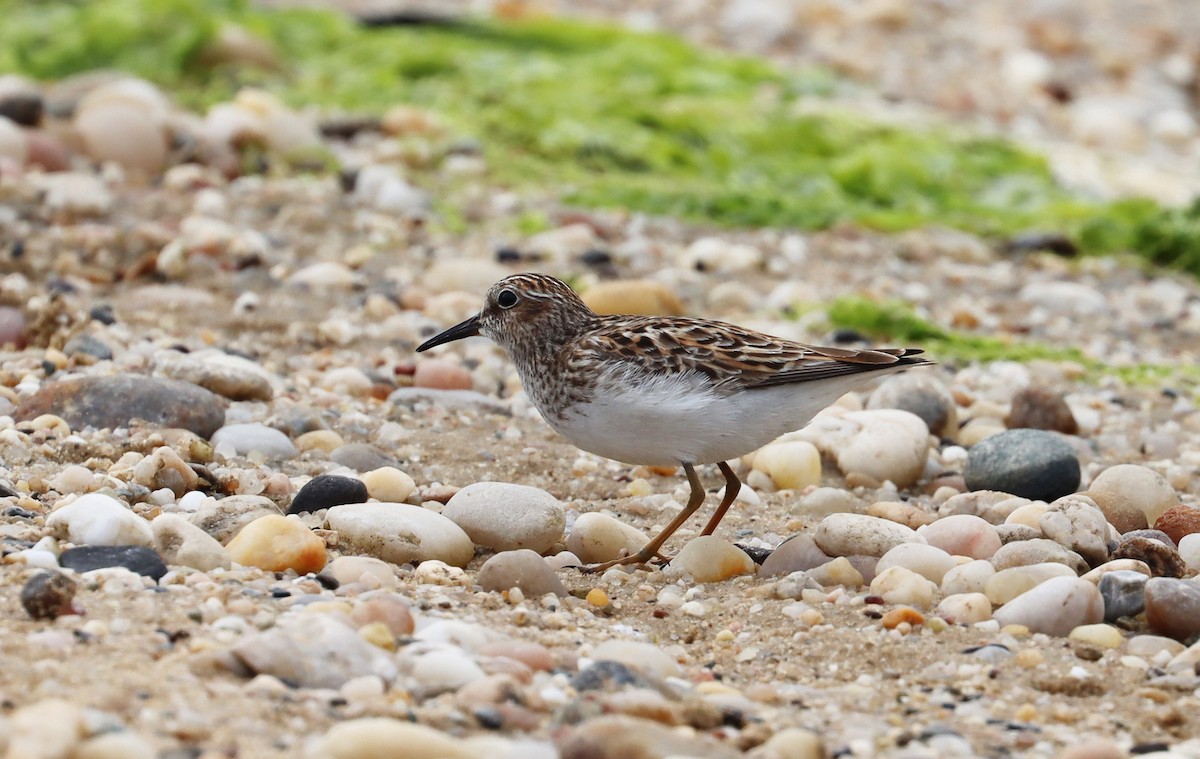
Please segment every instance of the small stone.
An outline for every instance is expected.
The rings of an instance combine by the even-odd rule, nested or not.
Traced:
[[[589,691],[612,692],[631,686],[638,689],[649,689],[653,687],[653,683],[633,669],[617,661],[608,659],[599,659],[580,670],[571,680],[571,686],[580,693]]]
[[[328,563],[321,573],[322,576],[329,577],[336,581],[339,586],[354,584],[364,585],[370,588],[392,589],[398,585],[394,566],[382,560],[364,556],[341,556]]]
[[[723,582],[737,576],[756,573],[757,567],[749,555],[732,544],[714,535],[696,537],[687,543],[671,561],[671,567],[679,569],[691,575],[694,581],[700,583]]]
[[[411,675],[423,697],[431,697],[443,693],[455,691],[470,683],[483,679],[485,674],[466,652],[456,646],[428,651],[416,657],[412,662]]]
[[[1051,562],[1063,564],[1070,567],[1078,573],[1088,568],[1082,557],[1053,541],[1045,539],[1033,539],[1004,544],[990,559],[997,571],[1013,567]]]
[[[145,738],[133,732],[122,731],[106,733],[89,738],[77,747],[71,755],[71,759],[156,759],[159,755],[153,744]]]
[[[819,518],[836,513],[862,513],[862,502],[851,492],[840,488],[828,487],[818,487],[801,495],[792,508],[792,513],[808,517]],[[873,514],[877,516],[888,518],[881,514]]]
[[[466,566],[474,556],[474,545],[464,531],[452,521],[437,513],[417,506],[394,503],[368,503],[337,506],[326,511],[326,522],[329,528],[339,533],[339,544],[344,550],[362,553],[396,564],[414,563],[435,558],[457,568]]]
[[[881,620],[882,626],[886,629],[894,629],[903,624],[907,624],[913,627],[924,624],[925,618],[919,611],[908,606],[898,606],[885,612]]]
[[[1011,403],[1011,409],[1005,420],[1007,427],[1011,429],[1025,428],[1052,431],[1074,436],[1078,431],[1078,424],[1062,394],[1042,387],[1031,386],[1019,390],[1014,396]]]
[[[115,498],[101,493],[89,493],[52,512],[46,521],[46,526],[52,535],[79,545],[110,546],[153,545],[153,536],[148,522],[136,514]]]
[[[1096,476],[1086,494],[1092,498],[1105,514],[1108,521],[1121,533],[1144,528],[1155,523],[1166,510],[1180,502],[1175,491],[1163,476],[1147,467],[1131,464],[1120,464],[1106,469]]]
[[[942,580],[941,589],[944,595],[983,592],[988,580],[995,574],[995,570],[991,563],[985,560],[975,560],[957,566],[946,573]]]
[[[929,445],[929,430],[921,417],[907,411],[892,409],[879,409],[846,413],[839,421],[848,428],[830,437],[830,445],[840,471],[847,475],[867,476],[878,482],[889,481],[902,488],[915,484],[924,471]]]
[[[1154,577],[1181,577],[1187,572],[1187,567],[1177,550],[1173,547],[1153,539],[1139,536],[1127,536],[1122,538],[1112,555],[1113,559],[1133,559],[1141,561],[1148,565]]]
[[[345,444],[343,437],[332,430],[320,429],[304,432],[296,437],[294,443],[299,452],[322,451],[328,454]],[[284,430],[291,431],[290,425]]]
[[[331,453],[330,457],[333,462],[357,472],[366,472],[387,467],[395,468],[399,464],[394,458],[375,446],[367,443],[349,443],[340,447]]]
[[[218,452],[228,456],[246,456],[256,452],[268,458],[281,459],[294,458],[298,453],[294,445],[283,432],[259,423],[229,424],[217,430],[211,437],[211,443]]]
[[[988,438],[970,449],[964,474],[967,485],[971,490],[996,490],[1027,498],[1050,501],[1075,492],[1080,483],[1080,464],[1073,448],[1058,434],[1039,430],[1018,429],[1006,431]]]
[[[325,543],[297,518],[290,518],[279,515],[266,515],[244,526],[225,548],[233,561],[244,566],[253,566],[273,572],[293,570],[302,575],[312,572],[318,572],[325,566],[327,559]]]
[[[534,487],[498,482],[477,482],[462,488],[447,503],[441,514],[460,526],[475,544],[502,551],[525,548],[543,554],[562,541],[565,524],[565,516],[561,503],[547,492]]]
[[[1180,504],[1168,508],[1154,523],[1154,529],[1163,531],[1177,546],[1186,535],[1200,533],[1200,508]]]
[[[595,607],[603,609],[608,607],[611,602],[607,594],[602,588],[592,588],[586,595],[585,599],[588,604]]]
[[[394,759],[400,746],[406,759],[476,759],[477,754],[459,739],[429,727],[408,721],[382,717],[371,717],[342,721],[331,727],[319,741],[317,755],[329,759]]]
[[[938,509],[939,516],[943,518],[953,515],[969,515],[978,516],[994,526],[1003,524],[1012,512],[1029,501],[1023,498],[1006,493],[993,491],[977,491],[956,494],[945,501]]]
[[[54,571],[40,571],[35,574],[25,583],[20,593],[21,604],[31,618],[41,620],[52,620],[62,615],[74,614],[73,602],[77,589],[77,583],[65,573]]]
[[[777,488],[799,490],[812,485],[818,485],[821,480],[821,457],[815,446],[805,441],[789,441],[769,444],[755,453],[753,469],[768,475]]]
[[[529,549],[503,551],[491,557],[480,567],[476,581],[485,591],[506,591],[512,588],[519,588],[526,596],[537,597],[550,593],[563,597],[568,596],[568,591],[555,572],[539,554]]]
[[[1138,572],[1126,571],[1115,571],[1104,574],[1100,579],[1098,586],[1105,605],[1105,621],[1113,622],[1122,617],[1135,617],[1145,609],[1145,588],[1149,577]]]
[[[1149,579],[1145,586],[1145,611],[1147,624],[1152,632],[1185,642],[1200,633],[1200,586],[1193,582],[1162,577]]]
[[[997,606],[1004,604],[1054,577],[1076,577],[1075,572],[1068,566],[1058,563],[1036,563],[1031,565],[1011,567],[997,572],[986,581],[983,590],[991,602]]]
[[[161,427],[187,429],[207,439],[224,423],[225,401],[207,390],[186,382],[128,374],[109,376],[72,378],[46,383],[33,395],[23,401],[14,414],[16,421],[27,421],[46,413],[52,413],[62,418],[74,429],[92,427],[97,429],[127,427],[136,419]]]
[[[924,539],[912,529],[890,521],[871,516],[855,514],[833,514],[824,518],[818,526],[815,537],[816,545],[825,553],[832,556],[866,555],[871,556],[881,556],[896,545],[909,542],[924,543]]]
[[[930,544],[952,555],[965,556],[975,559],[990,559],[1002,545],[995,528],[981,517],[968,514],[956,514],[941,518],[917,529],[918,534]]]
[[[247,359],[216,351],[173,357],[157,363],[156,374],[166,377],[195,384],[232,401],[270,401],[275,393],[271,375],[259,365]]]
[[[931,545],[915,543],[903,543],[892,548],[880,558],[875,571],[879,573],[893,566],[901,566],[914,572],[939,585],[948,571],[956,566],[954,558],[944,550]]]
[[[908,605],[921,609],[930,609],[937,586],[918,574],[902,567],[894,566],[876,575],[870,586],[870,594],[882,597],[887,603]]]
[[[1124,637],[1119,629],[1107,624],[1089,624],[1076,627],[1067,637],[1071,640],[1083,643],[1103,649],[1117,649],[1124,643]]]
[[[185,566],[204,571],[218,568],[229,569],[233,561],[224,547],[207,533],[177,514],[161,514],[150,523],[155,547],[165,563],[169,565]]]
[[[140,92],[133,96],[132,87],[143,88],[149,93],[154,86],[142,81],[129,79],[102,85],[84,96],[75,110],[73,125],[82,140],[87,155],[98,163],[113,161],[132,171],[148,176],[153,176],[161,172],[166,164],[169,147],[165,123],[166,109],[161,100],[145,96]]]
[[[18,350],[23,350],[27,343],[27,326],[25,318],[21,310],[10,306],[0,306],[0,348],[14,348]]]
[[[1154,658],[1161,652],[1165,652],[1170,656],[1175,656],[1184,651],[1186,647],[1181,643],[1168,637],[1146,634],[1139,634],[1130,638],[1127,643],[1126,650],[1128,654],[1146,658]]]
[[[1104,615],[1103,601],[1096,586],[1081,579],[1069,577],[1056,577],[1048,580],[1010,601],[993,614],[993,618],[1003,627],[1009,625],[1023,625],[1031,631],[1062,637],[1080,625],[1101,623]]]
[[[1200,534],[1194,534],[1186,535],[1179,541],[1178,551],[1188,570],[1195,571],[1200,570]]]
[[[74,755],[74,751],[89,731],[89,719],[83,707],[61,699],[42,699],[21,707],[8,717],[5,733],[7,748],[6,759],[65,759]]]
[[[1108,538],[1109,526],[1103,513],[1088,496],[1073,495],[1056,500],[1040,518],[1039,525],[1042,532],[1048,538],[1079,554],[1092,566],[1102,563],[1108,558]]]
[[[592,650],[591,657],[594,661],[608,660],[618,662],[633,669],[658,678],[677,677],[681,675],[681,668],[674,658],[659,647],[650,643],[613,639],[601,643]]]
[[[157,581],[167,572],[167,567],[154,549],[140,545],[86,545],[69,549],[60,555],[59,562],[62,567],[81,573],[111,567],[121,567]]]
[[[587,720],[573,730],[559,745],[560,759],[662,759],[666,757],[703,757],[707,759],[737,759],[742,754],[734,748],[700,735],[689,735],[653,721],[621,715],[606,715]]]
[[[1127,759],[1127,753],[1118,745],[1108,738],[1096,737],[1092,738],[1084,738],[1073,745],[1066,747],[1057,755],[1056,759]]]
[[[944,597],[937,607],[936,612],[952,623],[969,625],[988,620],[992,618],[993,606],[988,597],[982,593],[973,592],[948,595]]]
[[[759,568],[759,576],[766,577],[787,575],[793,572],[809,570],[826,563],[831,558],[819,549],[811,535],[804,533],[788,539],[778,546],[766,559]]]
[[[254,495],[234,495],[215,501],[208,502],[186,517],[189,522],[198,527],[222,544],[228,543],[244,526],[265,515],[279,515],[279,509],[272,501],[264,496]]]
[[[843,586],[850,588],[859,588],[867,581],[864,574],[846,557],[837,557],[805,573],[809,579],[821,587]],[[802,573],[794,573],[788,577],[791,577]]]
[[[900,409],[914,414],[923,420],[931,433],[941,438],[953,438],[958,428],[956,405],[950,390],[932,373],[921,372],[894,375],[884,378],[871,395],[867,404],[867,409]]]
[[[775,594],[778,598],[787,599],[798,599],[802,598],[806,590],[822,591],[822,584],[813,578],[806,571],[795,571],[775,582]],[[857,584],[861,585],[861,575],[859,575]]]
[[[408,604],[404,597],[398,594],[385,591],[376,591],[363,594],[357,598],[350,613],[350,620],[361,629],[371,625],[381,625],[387,632],[391,639],[412,635],[415,627],[415,621]],[[340,557],[344,558],[365,558],[363,557]]]
[[[566,541],[567,549],[585,563],[593,563],[607,561],[636,553],[649,542],[649,538],[635,528],[605,514],[592,512],[579,515]]]
[[[82,361],[87,358],[99,361],[107,361],[113,358],[112,348],[95,336],[86,333],[82,333],[71,338],[63,347],[63,352],[67,355]]]
[[[513,639],[493,642],[485,645],[479,649],[479,655],[490,657],[502,657],[521,662],[534,671],[551,671],[555,666],[553,653],[547,648],[537,642]]]
[[[996,525],[996,531],[1003,545],[1043,539],[1044,537],[1039,529],[1022,524],[1006,524]]]
[[[425,359],[417,364],[412,383],[415,387],[439,390],[472,390],[473,382],[470,372],[459,365],[450,361],[441,359]]]
[[[398,468],[390,466],[385,466],[367,472],[362,475],[362,481],[366,486],[369,496],[383,502],[405,502],[416,489],[416,484],[412,477]]]
[[[1105,574],[1116,571],[1132,571],[1142,574],[1147,577],[1151,576],[1150,567],[1144,562],[1132,559],[1116,559],[1100,565],[1080,577],[1097,585]]]
[[[309,513],[339,505],[360,503],[364,503],[369,499],[368,488],[364,482],[355,478],[326,474],[315,477],[303,486],[293,499],[288,514],[296,514]]]
[[[581,296],[585,303],[598,314],[610,314],[656,316],[662,315],[675,316],[684,316],[686,312],[679,298],[667,286],[657,281],[640,279],[634,280],[625,279],[600,282],[589,287]]]
[[[818,735],[806,729],[790,727],[778,731],[767,740],[747,754],[747,759],[824,759],[827,755]]]
[[[390,656],[384,651],[365,641],[349,626],[327,614],[310,613],[282,619],[273,627],[265,631],[248,635],[234,645],[231,651],[252,673],[272,675],[299,688],[338,688],[353,677],[375,675],[390,683],[396,678],[398,671]]]

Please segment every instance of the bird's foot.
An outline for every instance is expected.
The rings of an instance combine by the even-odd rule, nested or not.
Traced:
[[[588,574],[599,573],[617,566],[633,565],[644,566],[654,562],[659,569],[670,562],[671,558],[660,553],[654,552],[639,551],[638,553],[601,563],[579,566],[580,571]]]

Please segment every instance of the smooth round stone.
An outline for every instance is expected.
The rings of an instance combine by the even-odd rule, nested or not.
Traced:
[[[26,758],[37,759],[73,756],[78,745],[91,730],[91,721],[82,707],[63,699],[54,698],[35,701],[18,709],[8,716],[5,727],[6,759]]]
[[[759,576],[766,577],[787,575],[793,572],[810,570],[829,561],[831,557],[822,552],[811,535],[804,533],[788,539],[778,546],[764,561],[759,569]]]
[[[983,592],[987,582],[995,573],[995,569],[989,561],[983,560],[974,560],[954,567],[943,576],[941,588],[944,595],[950,595]]]
[[[1108,557],[1108,540],[1109,526],[1102,511],[1086,496],[1073,495],[1054,501],[1040,518],[1039,527],[1046,537],[1077,553],[1093,566],[1103,563]]]
[[[289,438],[283,432],[259,423],[230,424],[219,429],[212,435],[210,442],[218,452],[227,451],[236,456],[244,456],[256,452],[268,458],[282,459],[295,457],[298,452]]]
[[[1025,428],[1052,431],[1074,436],[1078,431],[1078,424],[1062,394],[1041,387],[1031,386],[1019,390],[1012,398],[1010,412],[1004,421],[1009,429]]]
[[[931,433],[941,438],[953,438],[958,428],[956,405],[947,387],[935,375],[924,372],[894,375],[884,378],[867,401],[867,409],[896,409],[910,412],[923,420]]]
[[[120,375],[72,378],[45,383],[35,394],[22,401],[14,414],[15,421],[28,421],[49,412],[65,420],[72,429],[128,427],[133,420],[139,419],[161,427],[187,429],[207,439],[224,423],[226,402],[214,393],[187,382],[127,374]]]
[[[743,755],[737,749],[695,733],[686,733],[651,720],[622,715],[606,715],[589,719],[573,729],[559,744],[560,759],[663,759],[667,757],[703,757],[707,759],[738,759]]]
[[[302,688],[339,688],[347,681],[357,677],[375,675],[389,683],[396,679],[398,671],[391,654],[368,642],[338,616],[326,613],[311,612],[281,617],[274,626],[264,631],[245,635],[233,645],[230,651],[253,674],[268,674]]]
[[[892,548],[880,558],[875,571],[880,573],[893,566],[901,566],[914,572],[937,584],[941,583],[946,573],[956,566],[954,558],[948,553],[940,548],[930,545],[915,543],[903,543]]]
[[[1002,525],[1017,508],[1029,503],[1028,499],[997,491],[977,491],[957,494],[946,500],[938,509],[938,513],[942,518],[962,514],[978,516],[994,526]]]
[[[173,358],[159,363],[155,371],[163,376],[195,384],[232,401],[272,400],[275,393],[271,375],[260,365],[248,359],[218,352],[198,354]]]
[[[1124,536],[1111,556],[1115,559],[1132,559],[1144,562],[1150,569],[1152,575],[1158,577],[1182,577],[1186,572],[1186,566],[1178,551],[1173,547],[1151,538],[1139,536]]]
[[[1148,576],[1152,576],[1149,566],[1143,562],[1132,559],[1115,559],[1098,566],[1080,577],[1097,585],[1105,574],[1116,571],[1132,571]]]
[[[809,578],[820,586],[825,587],[843,586],[850,588],[857,588],[862,586],[865,581],[864,574],[845,557],[838,557],[810,570],[806,573]]]
[[[525,548],[541,554],[548,551],[562,540],[566,517],[560,502],[546,491],[534,487],[498,482],[478,482],[464,487],[452,496],[442,511],[442,515],[459,525],[476,545],[485,546],[497,551],[508,551]]]
[[[321,572],[322,576],[331,577],[340,585],[358,584],[373,588],[391,589],[398,585],[394,566],[379,559],[363,556],[340,556],[331,561]]]
[[[41,571],[34,574],[21,589],[20,598],[22,606],[32,619],[43,620],[52,620],[62,615],[75,613],[73,601],[77,591],[77,582],[65,573],[57,571]]]
[[[109,90],[110,86],[104,86],[84,97],[76,111],[72,124],[82,139],[86,153],[96,162],[114,161],[129,169],[150,176],[160,173],[166,165],[169,144],[161,115],[148,108],[137,99],[124,97],[119,93],[108,94],[100,90]]]
[[[375,446],[367,443],[348,443],[336,449],[330,456],[331,460],[340,465],[358,472],[367,472],[386,467],[396,467],[398,463],[394,458]]]
[[[407,602],[402,595],[386,591],[374,591],[358,596],[350,613],[350,618],[359,629],[372,624],[382,624],[393,638],[413,635],[415,626],[415,621]],[[341,557],[345,558],[366,558],[364,557]]]
[[[1178,551],[1188,570],[1193,571],[1200,570],[1200,534],[1194,533],[1183,537],[1179,542]]]
[[[905,605],[927,611],[932,605],[937,586],[917,573],[899,566],[893,566],[879,573],[870,583],[870,594],[882,597],[887,603]]]
[[[54,489],[63,494],[74,493],[84,493],[91,489],[95,478],[91,470],[79,465],[69,465],[49,480],[48,484]]]
[[[479,652],[480,656],[495,657],[502,657],[523,663],[533,671],[550,671],[555,667],[554,656],[550,650],[541,644],[530,641],[512,639],[489,643],[480,648]]]
[[[1169,547],[1177,548],[1177,545],[1165,532],[1155,529],[1142,529],[1128,532],[1120,535],[1118,543],[1135,537],[1153,540]]]
[[[1121,464],[1104,469],[1092,482],[1087,493],[1099,506],[1110,523],[1121,533],[1144,528],[1155,523],[1165,511],[1179,502],[1175,491],[1162,475],[1146,467],[1133,464]]]
[[[819,736],[813,732],[802,728],[790,727],[778,731],[765,742],[761,744],[746,755],[748,759],[824,759],[827,755]]]
[[[1200,508],[1179,504],[1167,509],[1154,523],[1154,529],[1162,531],[1177,545],[1187,535],[1200,533]]]
[[[369,497],[368,489],[364,482],[355,478],[337,475],[324,474],[315,477],[304,485],[295,496],[288,511],[289,514],[309,513],[339,505],[359,503],[365,503]]]
[[[319,429],[301,433],[295,440],[295,445],[300,452],[319,451],[330,453],[346,443],[341,435],[331,430]]]
[[[836,444],[836,458],[839,470],[848,476],[853,475],[865,476],[880,482],[889,481],[902,488],[913,485],[923,475],[929,444],[929,431],[924,421],[917,415],[904,410],[880,409],[847,413],[843,419],[860,424],[858,431],[843,442]]]
[[[139,545],[86,545],[68,549],[59,556],[59,564],[63,567],[81,573],[113,567],[120,567],[158,581],[167,571],[167,567],[154,549]]]
[[[1034,501],[1015,508],[1006,518],[1003,524],[1010,525],[1019,525],[1026,526],[1041,533],[1040,523],[1042,518],[1050,508],[1050,504],[1040,501]]]
[[[681,676],[681,668],[674,658],[657,646],[650,643],[626,640],[612,639],[601,643],[593,648],[590,657],[593,661],[614,661],[641,672],[662,678]]]
[[[377,500],[387,502],[404,502],[416,489],[416,484],[412,477],[400,469],[390,466],[386,466],[366,472],[362,476],[362,481],[366,486],[369,496]]]
[[[1008,602],[992,615],[1002,628],[1009,625],[1023,625],[1031,631],[1062,637],[1081,625],[1101,623],[1104,615],[1103,601],[1096,586],[1086,581],[1072,577],[1056,577],[1048,580]]]
[[[944,517],[920,528],[916,531],[930,545],[941,549],[951,555],[966,556],[975,559],[989,559],[1001,548],[1001,540],[994,527],[981,517],[968,514],[957,514]]]
[[[998,571],[1018,566],[1026,566],[1041,563],[1058,563],[1066,565],[1078,572],[1087,570],[1087,566],[1081,557],[1055,542],[1047,539],[1033,539],[1004,544],[992,557],[991,562]]]
[[[1107,624],[1090,624],[1077,627],[1067,636],[1071,640],[1081,642],[1104,649],[1117,649],[1124,643],[1124,637],[1119,629]]]
[[[547,593],[553,593],[561,597],[568,595],[568,591],[555,572],[537,552],[529,549],[520,549],[500,552],[491,557],[480,567],[476,581],[486,591],[506,591],[512,588],[518,588],[528,597],[539,597]]]
[[[244,494],[231,496],[212,502],[207,502],[185,518],[192,523],[223,544],[228,543],[244,526],[261,517],[268,515],[279,515],[279,508],[266,496]]]
[[[142,736],[132,732],[123,731],[105,733],[88,739],[78,746],[71,755],[71,759],[156,759],[159,755],[154,745]]]
[[[1159,577],[1149,579],[1145,586],[1145,611],[1147,623],[1152,632],[1182,641],[1186,641],[1200,633],[1200,585],[1190,581]]]
[[[1027,498],[1050,501],[1073,492],[1079,487],[1081,474],[1079,461],[1072,447],[1060,435],[1040,430],[1019,429],[1006,431],[988,438],[970,449],[964,475],[968,487],[972,490],[995,490]]]
[[[1155,657],[1161,652],[1165,652],[1171,656],[1175,656],[1184,651],[1186,646],[1176,640],[1158,635],[1141,634],[1130,637],[1125,648],[1128,654],[1149,659]]]
[[[985,582],[983,591],[994,605],[1000,606],[1025,593],[1044,582],[1057,577],[1075,577],[1075,573],[1071,568],[1059,563],[1042,563],[1009,568],[998,571]]]
[[[416,657],[412,664],[411,676],[416,683],[423,696],[430,697],[443,693],[455,691],[467,684],[483,679],[486,675],[466,652],[459,648],[445,648],[429,651]]]
[[[679,569],[691,575],[694,581],[699,583],[722,582],[741,575],[754,574],[758,567],[748,554],[727,541],[714,535],[698,537],[688,542],[671,561],[671,567]]]
[[[893,501],[882,501],[871,504],[866,511],[867,515],[877,517],[901,524],[916,529],[931,523],[936,519],[933,515],[918,507],[908,503]]]
[[[294,570],[299,574],[315,573],[324,568],[327,558],[325,543],[297,518],[290,518],[279,515],[267,515],[248,524],[227,544],[226,549],[233,561],[244,566],[253,566],[273,572]]]
[[[897,545],[904,543],[925,543],[924,538],[910,528],[900,524],[872,516],[856,514],[833,514],[824,518],[818,526],[814,539],[818,547],[827,555],[836,556],[863,555],[880,557]]]
[[[568,550],[585,563],[593,563],[607,561],[636,553],[649,542],[649,538],[635,528],[605,514],[597,513],[584,513],[577,518],[566,542]]]
[[[149,547],[154,543],[152,532],[148,522],[136,514],[115,498],[101,493],[91,493],[79,497],[71,503],[56,510],[46,519],[46,526],[51,534],[79,545],[119,546],[138,545]]]
[[[160,514],[150,523],[155,546],[165,563],[169,565],[185,566],[204,571],[220,568],[227,569],[231,567],[232,560],[227,550],[215,539],[203,530],[177,514]]]
[[[679,316],[687,314],[683,304],[672,290],[665,285],[655,280],[635,279],[620,279],[600,282],[589,287],[581,296],[586,304],[598,314],[620,314],[654,316],[669,315]]]
[[[954,624],[972,624],[988,620],[992,618],[993,605],[986,595],[976,592],[972,593],[953,594],[945,596],[935,609],[938,614]]]
[[[326,511],[326,523],[329,528],[338,532],[340,544],[344,550],[362,553],[396,564],[414,563],[435,558],[457,568],[466,566],[474,556],[474,546],[467,534],[455,523],[438,513],[416,506],[398,503],[368,503],[337,506]]]
[[[438,359],[425,359],[417,364],[413,379],[414,387],[441,390],[472,390],[473,382],[470,372],[458,364],[448,360]]]
[[[821,457],[815,446],[805,441],[787,441],[767,445],[754,454],[753,470],[766,474],[779,489],[800,490],[813,485],[819,485],[821,480]]]
[[[862,511],[862,503],[849,491],[840,488],[826,487],[818,487],[800,497],[790,511],[795,514],[819,518],[835,513],[858,513]]]
[[[802,571],[796,571],[780,579],[775,585],[775,594],[778,598],[789,599],[798,599],[802,598],[805,590],[822,590],[822,584],[809,576],[808,572]],[[859,578],[861,586],[861,575]]]
[[[9,306],[0,306],[0,347],[11,346],[21,351],[27,344],[27,325],[24,315],[20,309]]]
[[[1105,605],[1105,621],[1113,622],[1123,617],[1135,617],[1145,609],[1145,587],[1149,578],[1142,573],[1129,571],[1115,571],[1107,573],[1101,577],[1098,586]]]
[[[1057,755],[1056,759],[1127,759],[1127,752],[1110,739],[1097,737],[1082,739],[1072,745],[1065,748]]]
[[[406,759],[475,759],[477,755],[459,739],[429,727],[408,721],[381,717],[372,717],[342,721],[331,727],[319,741],[317,755],[329,759],[394,759],[400,746]]]

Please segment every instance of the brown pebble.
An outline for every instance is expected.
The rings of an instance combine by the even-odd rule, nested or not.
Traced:
[[[924,623],[924,616],[914,608],[906,606],[898,606],[886,612],[882,617],[882,624],[885,629],[894,629],[902,623],[906,622],[911,626],[915,627]]]
[[[1026,428],[1055,431],[1071,435],[1078,433],[1078,424],[1062,394],[1039,387],[1027,387],[1016,393],[1012,400],[1011,409],[1005,420],[1006,426],[1011,429]]]
[[[383,592],[356,603],[350,615],[357,627],[377,622],[384,624],[395,637],[409,636],[413,633],[415,625],[414,619],[408,606],[398,594]]]
[[[480,653],[485,656],[504,657],[518,661],[536,671],[550,671],[554,666],[553,656],[547,648],[537,643],[517,640],[508,640],[487,644],[480,649]]]
[[[1080,659],[1087,661],[1097,661],[1103,658],[1103,651],[1098,647],[1081,643],[1077,643],[1074,650],[1075,656]]]
[[[1153,527],[1163,532],[1177,544],[1186,535],[1200,532],[1200,509],[1180,504],[1169,508],[1158,518]]]
[[[1182,577],[1186,570],[1186,565],[1175,548],[1147,537],[1133,536],[1122,539],[1114,553],[1110,556],[1110,560],[1126,558],[1140,560],[1148,565],[1153,577]]]
[[[458,365],[449,361],[434,359],[418,362],[414,375],[414,385],[417,387],[444,390],[467,390],[472,389],[473,385],[470,372]]]
[[[77,590],[77,583],[66,574],[54,571],[44,571],[36,574],[26,582],[20,593],[21,604],[32,619],[55,619],[60,616],[75,613],[72,603]]]

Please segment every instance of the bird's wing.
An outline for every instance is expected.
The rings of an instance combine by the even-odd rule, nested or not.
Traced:
[[[693,371],[708,375],[715,388],[728,392],[809,381],[894,368],[898,365],[917,365],[933,363],[918,356],[920,349],[854,349],[812,346],[786,340],[725,323],[682,317],[622,317],[603,317],[597,326],[581,339],[579,347],[599,358],[623,360],[665,374]]]

